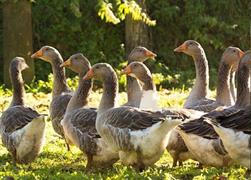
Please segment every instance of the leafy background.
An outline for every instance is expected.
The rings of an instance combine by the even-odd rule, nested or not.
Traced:
[[[149,48],[158,54],[157,61],[147,63],[153,73],[160,73],[155,77],[163,77],[159,79],[161,87],[167,88],[181,87],[190,88],[195,76],[193,63],[190,56],[172,53],[174,48],[187,39],[194,39],[201,43],[205,50],[207,55],[210,67],[210,87],[214,89],[216,82],[216,78],[218,63],[222,53],[227,46],[237,46],[244,50],[250,49],[250,36],[251,2],[248,0],[224,0],[220,1],[216,0],[205,1],[191,0],[187,1],[183,0],[147,0],[148,13],[152,20],[156,20],[156,26],[153,21],[147,21],[151,32],[152,46]],[[122,65],[126,58],[124,45],[125,39],[125,34],[124,13],[130,11],[130,6],[121,5],[121,0],[111,0],[107,3],[101,0],[37,0],[32,2],[32,11],[34,51],[45,45],[50,45],[56,47],[65,59],[76,52],[82,52],[88,57],[92,64],[99,62],[108,62],[118,69],[122,67]],[[36,80],[48,80],[48,75],[51,70],[50,65],[36,59],[35,63],[36,71]],[[2,30],[0,26],[0,41],[2,41],[1,34]],[[2,46],[0,46],[0,56],[2,56]],[[68,71],[70,77],[75,76]],[[111,15],[110,10],[115,12]]]

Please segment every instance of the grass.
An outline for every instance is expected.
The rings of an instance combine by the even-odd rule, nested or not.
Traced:
[[[173,168],[171,167],[172,159],[167,151],[155,165],[140,173],[129,167],[125,167],[118,162],[114,165],[113,169],[98,171],[89,171],[85,170],[86,160],[85,156],[76,147],[72,147],[72,152],[67,152],[64,142],[53,130],[50,122],[47,122],[46,129],[46,144],[38,158],[31,165],[13,165],[10,156],[4,147],[0,143],[0,179],[8,176],[12,176],[16,179],[91,179],[166,179],[170,180],[177,179],[194,179],[198,180],[207,179],[245,179],[244,176],[246,169],[239,166],[235,166],[228,168],[217,168],[211,167],[200,169],[197,168],[197,162],[190,160],[185,162],[183,166]],[[161,107],[182,107],[184,100],[188,95],[188,91],[180,90],[162,90],[159,94],[159,102]],[[36,109],[41,113],[48,114],[48,108],[51,97],[51,95],[38,92],[36,93],[27,93],[26,98],[26,104]],[[11,93],[12,92],[0,89],[0,111],[6,109],[11,99]],[[97,106],[101,96],[101,91],[91,93],[90,98],[90,106]],[[126,100],[126,93],[120,93],[120,105]]]

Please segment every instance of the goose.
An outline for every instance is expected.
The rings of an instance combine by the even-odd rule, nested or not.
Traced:
[[[63,118],[64,114],[65,114],[66,108],[72,96],[71,92],[72,93],[66,83],[65,70],[64,68],[59,66],[64,62],[61,55],[58,51],[58,50],[53,47],[49,46],[43,46],[43,47],[32,55],[31,58],[37,58],[45,61],[50,63],[52,67],[53,75],[53,85],[52,96],[52,100],[50,104],[49,110],[53,128],[55,132],[61,136],[63,138],[64,138],[64,134],[63,129],[60,123]],[[66,142],[67,148],[69,151],[69,146]]]
[[[227,116],[219,116],[215,118],[209,118],[205,119],[205,121],[212,125],[215,131],[219,136],[226,150],[232,159],[237,163],[248,168],[248,172],[249,171],[251,170],[251,125],[250,127],[251,121],[251,106],[247,106],[245,109],[241,109]]]
[[[237,100],[234,106],[232,106],[223,110],[216,110],[211,112],[196,120],[186,123],[181,124],[177,128],[185,143],[189,150],[196,158],[200,162],[205,165],[214,166],[218,166],[218,167],[231,165],[233,163],[232,159],[218,135],[215,131],[211,125],[203,120],[209,118],[214,119],[218,117],[227,117],[238,112],[243,109],[250,105],[250,101],[248,85],[248,80],[251,58],[251,51],[247,51],[242,57],[239,63],[238,69],[236,73],[237,77]]]
[[[231,47],[230,45],[224,52],[222,56],[221,61],[219,66],[218,77],[218,83],[216,91],[216,98],[214,102],[210,104],[202,105],[194,107],[193,108],[193,109],[202,111],[209,112],[221,106],[230,106],[234,105],[235,102],[232,94],[235,92],[231,92],[231,84],[233,84],[230,80],[231,74],[235,72],[233,72],[236,66],[238,66],[240,59],[244,53],[243,51],[236,47]]]
[[[122,73],[129,75],[138,79],[143,84],[142,89],[143,87],[143,93],[141,101],[139,108],[142,109],[146,109],[156,111],[160,111],[161,109],[158,107],[157,102],[158,101],[156,89],[152,79],[152,76],[150,71],[143,63],[139,62],[131,62],[122,72]],[[173,133],[169,133],[168,143],[167,148],[166,148],[170,154],[173,158],[173,166],[174,168],[177,164],[179,158],[180,164],[180,166],[182,162],[181,159],[188,159],[192,157],[191,153],[188,150],[180,136],[175,132]],[[203,115],[205,113],[198,111],[200,112],[190,109],[162,109],[162,112],[163,112],[167,115],[173,115],[178,116],[182,119],[184,120],[193,118],[194,119],[199,117]],[[183,152],[180,156],[182,157],[178,158],[178,157],[179,152]]]
[[[208,63],[206,55],[203,48],[202,47],[197,41],[192,40],[188,40],[178,47],[174,49],[174,52],[182,52],[192,57],[194,61],[195,65],[196,73],[196,78],[195,83],[186,101],[185,100],[184,108],[191,108],[191,109],[195,106],[212,103],[213,101],[207,98],[208,93],[209,89],[209,76]]]
[[[134,77],[128,76],[127,77],[127,86],[126,84],[127,92],[128,102],[123,105],[126,106],[139,107],[140,105],[142,94],[142,89],[138,81]],[[157,55],[146,48],[141,46],[136,46],[131,52],[128,57],[128,64],[135,61],[139,62],[143,62],[148,59],[154,59]]]
[[[218,77],[219,81],[218,82],[216,102],[210,100],[211,104],[205,105],[193,106],[192,109],[206,111],[210,109],[212,110],[218,106],[218,105],[223,104],[227,105],[227,103],[231,101],[231,95],[228,84],[228,76],[229,66],[237,67],[239,62],[240,57],[243,53],[239,48],[233,47],[228,47],[224,52],[221,59],[221,64],[219,70]],[[188,159],[192,159],[196,160],[195,156],[188,150],[184,141],[180,135],[177,129],[173,129],[169,134],[167,149],[173,158],[173,167],[175,167],[179,161],[179,165],[182,165],[182,162]],[[197,49],[198,48],[202,50],[200,51],[204,50],[198,46],[193,48]],[[190,41],[184,43],[189,45]],[[195,46],[195,44],[191,44],[190,46]],[[204,99],[202,103],[205,103]],[[198,165],[201,166],[202,164]],[[200,108],[203,107],[205,108]]]
[[[166,145],[166,139],[168,131],[183,121],[179,117],[167,115],[164,113],[157,111],[153,111],[141,110],[137,108],[128,106],[116,107],[115,103],[117,96],[117,78],[115,72],[109,64],[105,63],[100,63],[92,66],[83,79],[88,79],[92,78],[97,79],[103,82],[103,95],[100,103],[96,121],[96,129],[100,135],[112,150],[119,153],[119,157],[123,164],[132,166],[139,170],[142,170],[158,161],[165,149]]]
[[[67,107],[66,112],[62,121],[61,121],[66,139],[69,144],[73,144],[77,146],[87,157],[87,168],[102,167],[108,167],[118,160],[118,153],[111,151],[97,132],[95,126],[97,111],[95,108],[87,108],[88,103],[87,98],[92,88],[92,80],[83,80],[83,77],[86,73],[91,67],[89,60],[81,53],[78,53],[71,56],[68,60],[64,62],[61,66],[69,68],[75,72],[79,74],[79,82],[77,90],[74,93]]]
[[[157,111],[161,110],[158,106],[158,97],[155,85],[153,81],[151,72],[150,71],[147,67],[146,65],[145,65],[141,62],[133,61],[135,62],[131,62],[125,69],[123,69],[122,73],[135,78],[135,79],[140,81],[143,85],[142,86],[142,94],[139,106],[140,109],[150,110]]]
[[[5,146],[12,156],[14,164],[16,163],[25,164],[30,163],[35,160],[42,148],[44,143],[45,129],[45,122],[44,117],[34,110],[24,105],[24,96],[25,94],[24,83],[21,72],[28,67],[23,57],[15,57],[11,62],[9,71],[13,89],[13,95],[11,103],[7,110],[4,111],[0,119],[0,132],[2,139],[3,145]]]

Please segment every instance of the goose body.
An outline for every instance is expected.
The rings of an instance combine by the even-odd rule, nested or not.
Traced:
[[[184,106],[192,109],[200,111],[209,112],[215,109],[221,105],[228,105],[232,103],[232,96],[230,90],[228,86],[229,80],[229,72],[232,66],[236,66],[239,62],[240,54],[243,52],[239,48],[229,47],[223,54],[219,71],[218,78],[220,80],[223,71],[226,76],[222,77],[223,82],[218,82],[217,92],[217,97],[216,101],[207,99],[205,95],[201,100],[195,102],[194,106],[189,106],[188,107],[186,103]],[[200,84],[200,86],[204,85],[204,89],[207,93],[206,89],[207,89],[206,85],[208,84],[208,78],[206,58],[205,59],[204,51],[198,43],[194,41],[189,40],[185,42],[181,46],[175,49],[175,51],[182,52],[193,56],[196,66],[196,75],[201,74],[206,82]],[[182,165],[182,161],[189,159],[196,159],[196,157],[190,152],[182,138],[179,134],[178,129],[171,130],[167,148],[174,160],[173,162],[173,166],[176,166],[178,160]],[[199,91],[198,84],[195,83],[195,85],[187,101],[191,101],[190,96]],[[196,80],[196,82],[201,82],[203,81]],[[195,118],[190,118],[191,120]],[[196,117],[199,118],[199,116]]]
[[[120,160],[126,165],[132,165],[138,169],[142,169],[155,163],[160,157],[164,151],[166,146],[168,131],[182,121],[178,118],[180,117],[167,115],[163,112],[141,110],[137,108],[127,106],[115,108],[114,104],[117,94],[114,90],[117,85],[117,79],[115,73],[108,64],[96,64],[86,76],[86,78],[95,77],[103,81],[104,90],[97,117],[96,124],[97,131],[112,150],[119,153]],[[139,76],[144,74],[142,73],[137,75],[132,69],[145,66],[139,62],[132,62],[124,69],[124,73],[129,74],[133,74],[143,82],[143,89],[146,90],[147,88],[154,90],[150,74],[145,68],[141,69],[149,76]],[[101,68],[109,69],[109,73],[100,75],[100,72],[106,72]]]
[[[31,57],[34,58],[38,58],[50,63],[52,67],[53,75],[53,83],[52,100],[50,104],[49,110],[53,128],[57,134],[64,138],[64,134],[63,129],[61,125],[61,121],[63,118],[66,111],[67,106],[72,96],[72,93],[66,83],[65,71],[64,67],[59,66],[63,63],[63,59],[61,55],[58,51],[58,50],[50,46],[43,46],[40,50],[34,53]]]
[[[87,166],[88,168],[100,166],[110,166],[118,160],[118,153],[112,152],[102,139],[98,133],[95,127],[97,112],[97,108],[87,108],[88,102],[87,98],[92,88],[92,80],[83,80],[83,77],[90,68],[90,64],[87,58],[80,53],[76,53],[78,54],[73,55],[66,61],[61,65],[69,68],[75,72],[79,74],[79,82],[78,87],[69,103],[64,117],[61,123],[63,127],[66,140],[71,144],[76,145],[87,157]]]
[[[132,62],[122,71],[126,74],[134,77],[140,81],[143,84],[142,89],[142,98],[140,104],[140,109],[146,109],[156,111],[163,111],[160,113],[164,113],[166,117],[171,117],[175,116],[177,118],[184,120],[193,118],[197,118],[204,114],[203,112],[199,112],[191,109],[166,109],[162,110],[158,107],[157,100],[158,102],[156,87],[155,89],[155,85],[153,82],[152,76],[150,71],[143,63],[139,62]],[[167,149],[173,158],[174,160],[174,166],[176,165],[177,161],[177,156],[180,155],[180,159],[185,159],[185,161],[187,157],[190,157],[190,153],[184,143],[180,136],[179,136],[177,131],[173,129],[170,133],[168,133]]]
[[[222,116],[215,118],[205,120],[212,125],[215,131],[219,136],[221,139],[223,144],[227,151],[229,155],[233,160],[239,164],[251,169],[251,130],[250,126],[251,122],[251,105],[246,108],[238,111],[226,117]]]
[[[13,158],[14,162],[21,163],[29,163],[35,160],[41,150],[43,146],[45,130],[45,121],[43,117],[39,113],[32,109],[28,107],[24,106],[23,95],[24,97],[24,83],[22,78],[21,71],[28,67],[25,62],[23,58],[17,57],[12,60],[10,67],[10,74],[13,87],[13,98],[10,107],[4,111],[0,119],[0,131],[2,139],[3,144],[11,154]]]
[[[224,166],[232,164],[232,158],[228,151],[222,142],[222,138],[220,138],[212,126],[203,120],[209,119],[226,118],[225,124],[230,124],[232,123],[227,121],[228,118],[237,113],[242,109],[249,105],[250,105],[249,98],[248,99],[249,94],[248,85],[247,87],[248,81],[249,72],[246,68],[250,66],[247,62],[251,61],[251,54],[248,50],[243,56],[240,61],[239,66],[237,72],[237,80],[238,84],[237,91],[237,100],[235,106],[221,110],[213,111],[203,116],[202,118],[180,125],[178,129],[179,129],[180,134],[184,140],[190,152],[195,156],[197,160],[205,165],[214,166]]]
[[[96,126],[98,131],[112,149],[119,152],[119,157],[123,164],[135,166],[140,169],[153,164],[158,160],[163,153],[166,147],[167,143],[167,135],[170,130],[182,121],[180,120],[174,120],[168,117],[166,120],[166,116],[159,112],[146,111],[131,107],[120,107],[118,108],[113,108],[102,114],[97,119]]]

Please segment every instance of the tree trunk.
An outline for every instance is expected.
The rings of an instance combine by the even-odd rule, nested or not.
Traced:
[[[125,21],[125,42],[126,56],[127,58],[129,54],[133,48],[140,45],[140,46],[144,46],[148,48],[151,48],[148,46],[152,45],[150,43],[150,33],[148,27],[145,23],[141,21],[137,21],[133,20],[131,15],[127,15]],[[146,12],[146,5],[145,0],[136,0],[136,1],[140,6],[141,7],[143,12]]]
[[[25,81],[29,83],[33,79],[34,73],[34,65],[33,60],[31,60],[30,56],[33,50],[32,45],[32,31],[31,8],[31,3],[27,0],[18,0],[17,2],[9,1],[9,0],[3,3],[3,49],[4,71],[4,82],[7,87],[10,87],[9,68],[10,61],[16,56],[20,56],[25,58],[26,62],[30,67],[23,73]]]

